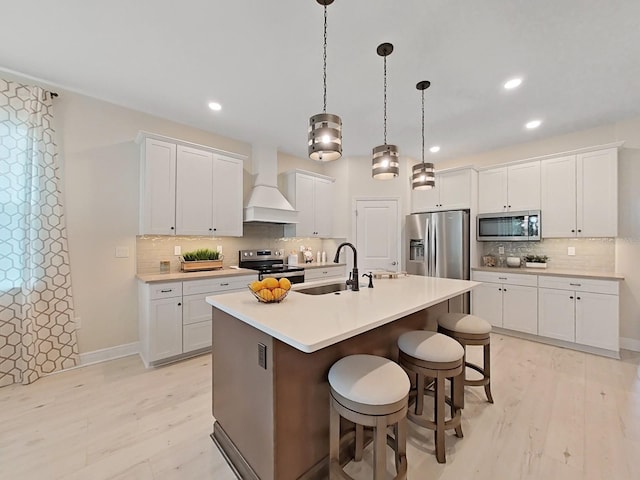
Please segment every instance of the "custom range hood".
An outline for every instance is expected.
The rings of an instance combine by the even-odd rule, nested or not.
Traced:
[[[254,179],[254,185],[244,211],[244,222],[257,222],[287,224],[298,223],[298,213],[277,188],[277,148],[261,145],[252,145],[252,167]]]

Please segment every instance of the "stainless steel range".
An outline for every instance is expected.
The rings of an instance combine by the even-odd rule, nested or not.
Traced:
[[[282,278],[286,277],[293,283],[304,283],[304,268],[297,266],[289,266],[284,264],[284,259],[277,251],[273,251],[269,249],[260,249],[256,250],[239,250],[239,267],[255,270],[259,271],[259,281],[266,277]]]

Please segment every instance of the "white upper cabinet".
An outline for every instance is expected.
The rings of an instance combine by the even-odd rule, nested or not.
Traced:
[[[298,224],[285,224],[284,231],[286,236],[301,237],[312,237],[327,238],[332,236],[333,213],[332,208],[333,203],[334,179],[310,172],[294,171],[283,173],[282,189],[286,198],[298,212]]]
[[[478,213],[494,213],[510,211],[535,210],[540,210],[540,161],[534,161],[480,171],[478,177],[479,185],[478,190],[479,194]]]
[[[616,237],[617,230],[617,148],[607,149],[550,159],[541,161],[542,195],[542,238],[565,237]]]
[[[140,222],[139,229],[141,234],[175,235],[175,206],[176,192],[175,188],[176,176],[176,145],[171,143],[149,138],[146,138],[143,143],[141,156],[140,211]]]
[[[241,159],[221,154],[214,149],[175,140],[173,143],[155,138],[159,135],[140,133],[144,140],[141,162],[141,211],[140,234],[236,236],[242,236],[243,192],[243,163]]]
[[[412,213],[443,210],[447,210],[471,208],[472,204],[472,193],[474,190],[472,183],[475,179],[471,168],[457,170],[439,173],[435,174],[435,187],[428,190],[412,190]]]

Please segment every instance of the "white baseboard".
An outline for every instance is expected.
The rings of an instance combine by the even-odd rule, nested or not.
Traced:
[[[132,342],[134,343],[125,344],[94,351],[80,354],[79,357],[79,366],[85,366],[106,361],[137,354],[139,353],[139,342]]]
[[[624,337],[620,337],[620,348],[637,352],[640,352],[640,340],[629,338]]]

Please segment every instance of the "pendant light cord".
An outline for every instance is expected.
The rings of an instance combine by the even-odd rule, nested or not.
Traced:
[[[387,143],[387,65],[386,54],[384,57],[384,145],[388,144]]]
[[[424,102],[424,90],[421,91],[422,99],[422,121],[421,119],[422,125],[422,159],[423,171],[425,168],[424,154],[425,136],[425,126],[424,113],[425,109]]]
[[[323,113],[326,113],[327,101],[327,76],[326,72],[327,54],[327,7],[325,4],[324,9],[324,33],[323,56]]]

